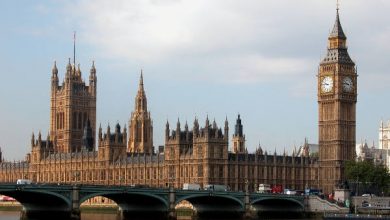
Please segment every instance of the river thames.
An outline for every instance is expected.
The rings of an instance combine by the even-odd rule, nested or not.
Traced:
[[[120,220],[119,216],[115,214],[99,213],[81,213],[81,220]],[[18,211],[0,211],[0,220],[20,220],[20,212]]]

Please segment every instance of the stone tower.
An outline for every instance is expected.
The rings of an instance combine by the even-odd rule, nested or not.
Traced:
[[[389,120],[386,125],[382,120],[380,124],[379,135],[379,149],[390,149],[390,120]]]
[[[327,54],[320,64],[318,75],[318,90],[319,124],[319,157],[321,169],[320,177],[322,188],[326,194],[331,192],[334,188],[345,181],[344,170],[345,161],[354,160],[355,156],[356,128],[356,113],[357,91],[357,74],[354,63],[351,59],[347,51],[346,38],[340,23],[338,10],[337,8],[335,24],[328,38],[328,45]]]
[[[122,132],[119,123],[115,126],[115,130],[112,134],[111,131],[109,124],[107,127],[106,133],[104,135],[101,126],[99,127],[98,138],[98,144],[99,142],[98,149],[99,147],[98,154],[98,158],[100,161],[104,161],[107,165],[110,162],[119,160],[123,160],[126,156],[126,148],[127,132],[125,127]]]
[[[141,70],[138,92],[135,98],[135,110],[131,113],[131,117],[129,121],[129,129],[128,152],[135,153],[135,152],[142,153],[153,153],[153,131],[152,120],[150,116],[150,112],[148,112],[147,107],[147,100],[146,95],[144,90],[143,79],[143,74]]]
[[[208,184],[219,184],[228,185],[228,123],[226,119],[224,128],[218,126],[214,120],[211,125],[207,117],[204,128],[200,127],[197,119],[195,119],[192,132],[190,131],[186,122],[183,131],[178,120],[175,130],[170,130],[168,121],[166,125],[165,138],[164,160],[167,177],[167,184],[176,188],[181,188],[184,183],[198,183],[203,187]]]
[[[58,74],[58,70],[55,62],[52,70],[51,85],[50,118],[50,136],[54,144],[54,150],[57,152],[68,152],[80,151],[83,145],[82,136],[83,138],[83,130],[89,119],[92,132],[93,139],[95,138],[96,118],[96,92],[97,80],[94,62],[90,70],[89,81],[89,86],[86,85],[82,78],[82,74],[80,69],[80,65],[77,66],[70,64],[70,58],[66,68],[65,79],[61,86],[59,85]],[[93,146],[91,150],[95,149],[93,144]]]
[[[233,153],[245,153],[245,135],[243,135],[243,126],[241,123],[241,119],[239,113],[237,118],[235,128],[235,132],[233,135],[232,141],[233,145]]]

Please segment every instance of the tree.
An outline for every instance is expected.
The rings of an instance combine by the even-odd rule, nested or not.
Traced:
[[[355,194],[368,193],[383,194],[381,193],[389,194],[390,190],[390,175],[388,170],[385,166],[381,165],[376,165],[371,161],[347,161],[345,169],[345,174],[347,179],[350,184],[351,182],[354,187],[351,188],[356,190]]]

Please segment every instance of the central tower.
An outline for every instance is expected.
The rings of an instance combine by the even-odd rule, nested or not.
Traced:
[[[129,129],[128,152],[135,153],[153,153],[153,132],[152,121],[150,116],[150,112],[148,112],[147,107],[147,100],[146,95],[144,90],[143,79],[143,75],[141,70],[141,72],[138,91],[135,100],[135,110],[131,113],[131,117],[129,121]]]
[[[90,70],[89,81],[89,86],[82,80],[82,75],[79,64],[76,69],[76,66],[71,64],[69,58],[69,63],[67,64],[64,82],[60,86],[59,84],[57,67],[55,62],[52,71],[51,83],[50,120],[50,140],[54,142],[54,150],[57,152],[71,153],[70,152],[80,151],[84,145],[82,140],[85,127],[89,127],[90,138],[92,141],[89,145],[88,150],[92,151],[94,148],[93,140],[95,139],[96,117],[96,98],[97,80],[94,62]]]
[[[344,170],[345,161],[354,160],[355,156],[356,128],[356,113],[357,91],[357,75],[354,62],[351,59],[347,51],[346,38],[340,23],[339,16],[339,11],[337,8],[336,19],[333,29],[328,38],[328,45],[327,54],[320,64],[318,75],[318,93],[319,127],[319,157],[321,168],[320,177],[322,189],[327,193],[331,192],[335,186],[345,181]]]

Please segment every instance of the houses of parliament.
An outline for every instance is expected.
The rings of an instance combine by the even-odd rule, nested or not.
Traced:
[[[348,55],[346,37],[340,24],[339,13],[337,9],[335,25],[329,35],[326,54],[320,63],[317,74],[319,150],[318,155],[311,155],[306,141],[302,153],[293,152],[292,155],[269,153],[258,146],[254,153],[249,153],[245,144],[245,136],[240,115],[236,119],[233,131],[230,131],[227,119],[219,125],[214,121],[196,119],[190,124],[182,125],[179,121],[172,123],[167,122],[165,129],[165,146],[155,149],[153,143],[153,129],[152,118],[148,108],[143,76],[141,71],[138,87],[138,91],[134,101],[134,111],[130,114],[128,126],[123,128],[118,124],[113,127],[97,127],[96,121],[97,79],[97,71],[93,62],[90,69],[88,84],[83,81],[80,67],[70,61],[66,67],[64,79],[60,84],[56,62],[53,66],[51,76],[50,118],[50,131],[46,138],[40,133],[31,135],[31,149],[24,161],[16,162],[0,161],[0,182],[16,183],[16,179],[29,179],[37,183],[111,185],[143,185],[153,187],[172,187],[181,188],[184,183],[199,183],[202,187],[208,184],[219,184],[228,185],[231,190],[255,190],[260,183],[279,184],[286,188],[301,190],[305,188],[320,188],[326,193],[330,193],[345,180],[344,171],[345,162],[354,159],[355,140],[357,88],[357,74],[354,63]]]

